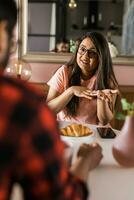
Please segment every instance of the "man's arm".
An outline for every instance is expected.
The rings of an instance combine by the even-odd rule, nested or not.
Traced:
[[[79,199],[86,199],[87,195],[87,190],[85,184],[80,179],[73,176],[69,171],[64,161],[63,154],[64,146],[60,139],[56,121],[55,122],[55,118],[48,108],[46,107],[43,108],[44,105],[39,108],[39,112],[37,113],[32,125],[30,129],[32,130],[29,136],[27,135],[23,139],[23,141],[21,141],[22,155],[19,159],[21,158],[21,167],[23,172],[22,181],[25,185],[24,190],[25,188],[25,193],[29,194],[30,198],[43,200],[44,199],[68,199],[72,200]]]

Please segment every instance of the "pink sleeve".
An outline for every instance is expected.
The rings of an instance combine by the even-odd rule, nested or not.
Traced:
[[[67,66],[64,65],[60,67],[51,78],[48,82],[47,84],[54,89],[60,93],[62,93],[66,88],[67,90],[68,80],[68,70]]]

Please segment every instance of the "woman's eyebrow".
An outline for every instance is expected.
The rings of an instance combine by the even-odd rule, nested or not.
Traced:
[[[96,48],[94,47],[88,48],[90,49],[86,48],[86,46],[82,44],[81,43],[80,48],[81,46],[87,49],[88,50],[95,50],[96,52]]]
[[[96,50],[96,48],[95,47],[91,47],[90,50]]]

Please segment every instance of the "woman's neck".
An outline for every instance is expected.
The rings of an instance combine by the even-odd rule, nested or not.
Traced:
[[[87,75],[83,74],[81,74],[81,79],[83,80],[87,80],[91,79],[94,74],[95,73],[91,73]]]
[[[92,78],[97,72],[97,70],[94,70],[92,71],[88,74],[81,73],[81,79],[84,80],[88,80]]]

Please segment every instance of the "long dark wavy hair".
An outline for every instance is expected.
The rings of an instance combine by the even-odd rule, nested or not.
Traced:
[[[118,85],[113,69],[112,61],[109,49],[108,43],[106,39],[101,33],[92,31],[93,32],[88,32],[81,38],[80,38],[74,54],[70,61],[67,63],[67,67],[71,68],[71,74],[69,78],[69,87],[72,86],[80,86],[81,84],[81,70],[77,63],[76,58],[77,60],[77,53],[80,45],[82,41],[86,38],[90,38],[94,45],[95,45],[97,53],[98,53],[98,59],[99,63],[97,68],[95,72],[97,74],[97,78],[96,83],[95,90],[112,89],[117,89],[118,87]],[[79,97],[75,96],[73,96],[73,97],[67,105],[66,107],[67,113],[67,115],[71,116],[75,116],[77,114],[77,110],[79,105]]]

